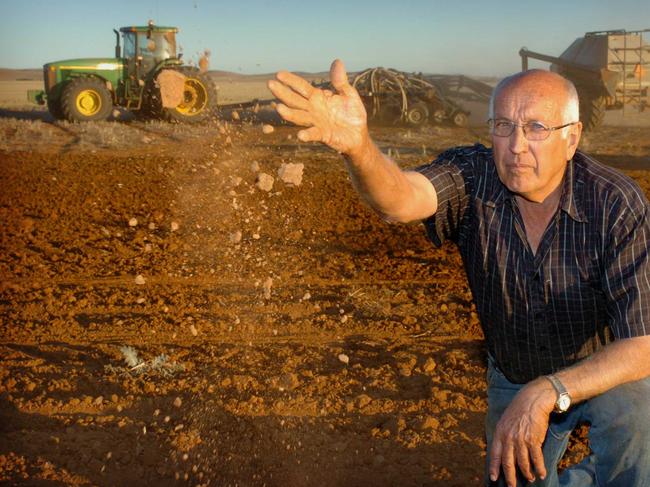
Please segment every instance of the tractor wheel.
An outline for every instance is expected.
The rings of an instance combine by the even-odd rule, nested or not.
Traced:
[[[606,97],[596,95],[586,94],[580,96],[579,102],[580,108],[580,120],[582,121],[584,130],[589,131],[594,130],[602,124],[605,115],[606,103]]]
[[[163,118],[171,122],[196,123],[205,121],[211,117],[217,108],[217,91],[210,76],[196,69],[188,68],[183,68],[179,70],[185,77],[183,99],[179,105],[173,108],[161,108],[161,114]]]
[[[60,99],[55,99],[47,98],[47,105],[49,112],[55,120],[62,120],[65,118],[62,110],[61,103]]]
[[[113,106],[111,94],[103,81],[96,78],[83,77],[73,79],[67,83],[63,90],[60,102],[61,108],[64,118],[71,122],[95,121],[108,119],[112,112]]]
[[[468,117],[466,113],[459,111],[454,114],[452,118],[453,123],[458,127],[463,127],[467,126],[468,122]]]
[[[427,106],[423,103],[417,103],[410,107],[407,111],[406,116],[406,120],[409,125],[420,126],[426,123],[428,119],[429,115],[429,111]]]

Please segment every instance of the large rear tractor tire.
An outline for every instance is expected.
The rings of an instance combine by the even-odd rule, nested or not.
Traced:
[[[590,94],[581,94],[579,99],[580,111],[580,119],[583,125],[583,129],[586,131],[591,131],[599,127],[602,123],[605,115],[606,105],[606,97]]]
[[[111,116],[113,105],[111,94],[104,82],[96,78],[84,77],[70,80],[63,89],[60,101],[61,109],[64,118],[71,122],[80,122],[106,120]]]
[[[212,80],[209,75],[205,73],[201,73],[198,69],[185,67],[178,71],[185,76],[182,100],[180,104],[172,108],[164,108],[160,103],[160,94],[158,90],[157,96],[162,118],[170,122],[189,123],[197,123],[206,121],[213,116],[216,111],[217,105],[217,90]]]

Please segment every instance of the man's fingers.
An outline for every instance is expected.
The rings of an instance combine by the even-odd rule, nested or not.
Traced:
[[[531,470],[529,451],[526,445],[521,441],[517,446],[516,451],[516,455],[517,463],[522,474],[529,482],[533,482],[535,479],[534,475]]]
[[[490,478],[493,482],[497,480],[499,476],[500,469],[501,463],[501,458],[503,447],[501,441],[495,438],[492,444],[490,456],[489,473]]]
[[[273,95],[286,105],[292,108],[297,108],[303,110],[307,110],[309,106],[309,102],[304,97],[282,83],[274,80],[269,80],[267,84]]]
[[[309,98],[312,94],[315,88],[308,82],[303,78],[287,71],[281,71],[276,74],[276,79],[283,83],[301,95],[305,98]]]
[[[517,485],[516,474],[516,465],[514,447],[512,443],[507,443],[503,450],[501,461],[502,466],[506,482],[509,487],[514,487]]]
[[[294,109],[290,108],[283,104],[279,104],[275,107],[277,111],[284,120],[288,121],[300,126],[309,126],[313,125],[313,117],[307,112],[303,110]]]
[[[543,479],[546,477],[546,470],[542,450],[539,446],[531,447],[530,454],[533,462],[534,468],[540,478]]]
[[[323,139],[322,131],[317,127],[311,127],[311,128],[300,130],[297,135],[298,139],[303,142],[321,142]]]
[[[349,83],[347,74],[344,65],[342,61],[336,58],[333,62],[330,68],[330,78],[332,85],[339,94],[350,95],[354,94],[354,89]]]

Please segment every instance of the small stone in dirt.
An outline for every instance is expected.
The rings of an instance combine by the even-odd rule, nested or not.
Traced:
[[[268,124],[264,124],[262,127],[262,132],[267,135],[273,133],[275,129],[274,128],[273,126]]]
[[[94,401],[94,405],[99,406],[101,406],[103,403],[103,396],[98,396]]]
[[[116,394],[112,394],[111,397],[111,402],[116,403],[117,403],[119,399],[117,395]]]
[[[260,166],[258,162],[257,161],[253,161],[251,164],[251,170],[254,172],[259,172],[260,168]]]
[[[145,136],[142,137],[141,142],[145,144],[149,144],[152,140],[151,138],[145,135]]]
[[[425,362],[422,367],[422,369],[425,373],[429,374],[433,372],[436,369],[437,365],[433,358],[429,357]]]
[[[198,337],[198,332],[196,328],[192,323],[189,328],[192,335],[196,337],[197,335]]]
[[[272,278],[268,277],[265,281],[263,285],[263,294],[265,299],[267,300],[271,298],[271,289],[273,282]]]
[[[272,190],[274,182],[274,178],[270,175],[265,173],[259,173],[256,180],[256,185],[260,190],[268,192]]]
[[[340,317],[340,322],[342,323],[346,323],[348,320],[348,315],[344,315]]]
[[[174,232],[178,230],[180,226],[178,222],[172,221],[170,227],[172,232]]]
[[[236,244],[241,242],[242,238],[242,233],[241,231],[237,231],[231,234],[230,234],[229,238],[230,242]]]
[[[256,240],[259,240],[261,238],[260,235],[261,234],[255,233],[253,235],[252,233],[252,238]]]
[[[372,402],[372,398],[365,394],[362,394],[357,397],[357,404],[358,408],[363,408]]]
[[[242,181],[242,178],[238,176],[231,176],[230,179],[233,186],[236,187],[240,185]]]
[[[135,277],[135,284],[140,285],[144,285],[146,282],[145,278],[140,274]]]
[[[428,429],[434,430],[438,429],[438,428],[440,424],[438,419],[432,416],[426,416],[422,421],[420,425],[420,429],[423,430],[430,430]]]
[[[137,218],[132,218],[128,221],[128,225],[131,227],[134,227],[138,225],[138,221]]]
[[[171,417],[169,416],[165,416],[163,420],[166,424],[167,423],[171,420]]]
[[[180,408],[182,404],[182,399],[180,397],[176,397],[173,403],[174,406],[178,408]]]
[[[302,300],[304,300],[305,301],[310,299],[311,298],[311,294],[308,292],[307,292],[303,295]]]
[[[278,378],[277,383],[278,387],[282,390],[292,390],[299,386],[299,379],[295,373],[288,373],[284,374]]]
[[[349,357],[345,354],[342,353],[338,355],[338,360],[345,364],[348,364],[349,362]]]
[[[240,120],[240,116],[238,112],[236,111],[232,111],[231,115],[233,120],[237,120],[236,121]]]
[[[283,163],[278,170],[278,175],[281,180],[286,184],[290,186],[300,186],[302,182],[303,172],[304,168],[304,164],[300,163]]]
[[[154,222],[150,222],[148,225],[149,230],[155,230],[156,226]]]

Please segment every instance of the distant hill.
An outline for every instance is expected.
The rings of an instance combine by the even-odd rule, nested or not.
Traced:
[[[39,81],[43,79],[43,73],[42,69],[16,69],[0,68],[0,81]]]

